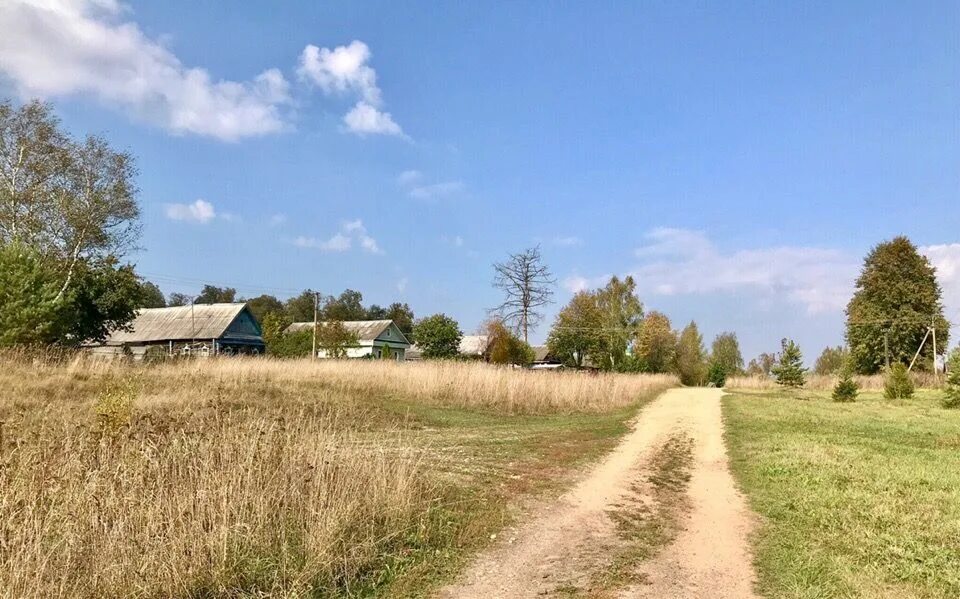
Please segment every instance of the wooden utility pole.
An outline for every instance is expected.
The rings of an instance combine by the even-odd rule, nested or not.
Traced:
[[[313,325],[312,348],[312,358],[317,360],[317,337],[318,317],[320,294],[319,292],[314,292],[314,314]]]
[[[885,363],[885,367],[887,371],[889,371],[890,365],[890,360],[888,338],[888,330],[884,332],[884,341]]]
[[[931,330],[932,334],[933,354],[933,366],[934,384],[936,384],[938,380],[937,355],[936,327],[936,319],[935,315],[932,319]]]

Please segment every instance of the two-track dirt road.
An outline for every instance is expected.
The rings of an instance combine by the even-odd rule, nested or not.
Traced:
[[[752,518],[730,475],[724,443],[719,389],[673,389],[660,396],[641,411],[632,430],[610,454],[556,502],[540,509],[516,529],[504,531],[496,545],[470,565],[458,582],[439,591],[442,598],[525,598],[558,594],[592,596],[657,597],[751,598],[754,576],[747,539]],[[610,586],[608,573],[623,566],[619,558],[635,539],[628,538],[650,528],[618,529],[616,515],[628,510],[642,523],[643,518],[668,518],[672,524],[651,530],[673,529],[666,547],[650,548],[648,560],[629,564],[628,583]],[[656,492],[663,447],[674,447],[678,438],[687,449],[684,465],[690,480],[677,496]]]

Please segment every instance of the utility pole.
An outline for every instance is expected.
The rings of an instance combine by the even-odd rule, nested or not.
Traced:
[[[317,338],[318,316],[320,296],[320,292],[314,292],[314,316],[313,325],[312,348],[312,358],[317,360]]]
[[[938,380],[937,355],[936,327],[936,317],[933,315],[931,327],[933,348],[933,366],[934,384],[936,384]]]
[[[884,330],[884,341],[885,363],[885,367],[887,371],[889,371],[890,365],[889,345],[888,340],[888,334],[889,330]]]

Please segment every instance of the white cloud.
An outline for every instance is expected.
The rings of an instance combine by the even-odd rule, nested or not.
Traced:
[[[700,294],[748,290],[761,295],[781,295],[789,301],[802,305],[811,314],[843,310],[851,295],[858,262],[846,253],[837,250],[788,246],[724,252],[717,248],[704,233],[692,230],[662,228],[653,230],[646,236],[649,243],[637,249],[635,255],[643,261],[631,273],[644,290],[661,295]]]
[[[81,94],[93,96],[107,105],[121,107],[137,116],[179,134],[195,134],[229,141],[281,131],[285,125],[280,109],[289,101],[289,84],[278,69],[269,69],[249,82],[215,81],[205,69],[185,66],[169,49],[144,34],[136,23],[124,19],[126,8],[114,0],[4,0],[0,6],[0,70],[10,78],[23,96],[52,97]]]
[[[403,294],[408,286],[409,281],[407,277],[402,277],[397,281],[396,288],[399,293]]]
[[[584,277],[575,275],[573,276],[567,277],[561,282],[562,286],[570,292],[574,294],[588,289],[589,287],[589,281]]]
[[[408,195],[413,198],[421,200],[430,200],[448,196],[457,193],[465,187],[461,181],[448,181],[433,184],[413,187],[408,190]]]
[[[954,324],[954,330],[960,333],[960,243],[945,244],[920,247],[919,251],[927,257],[936,269],[937,277],[942,289],[946,318]]]
[[[454,236],[442,235],[439,240],[444,244],[448,244],[458,248],[465,246],[465,241],[462,236],[458,235]]]
[[[206,224],[218,216],[213,205],[205,200],[199,199],[190,204],[183,204],[179,203],[167,204],[165,208],[166,217],[172,220],[192,222],[202,224]]]
[[[343,118],[348,130],[362,136],[368,134],[402,135],[402,129],[392,118],[390,113],[383,112],[365,102],[358,102]]]
[[[342,224],[340,230],[328,239],[322,240],[312,237],[302,236],[295,238],[292,243],[297,247],[313,249],[318,249],[325,252],[344,252],[350,250],[355,241],[363,251],[374,254],[380,254],[384,253],[374,238],[369,235],[361,220],[357,219],[353,221],[347,221]]]
[[[422,179],[422,174],[420,171],[411,169],[401,172],[399,176],[397,177],[397,181],[400,186],[405,186],[413,184]]]
[[[287,216],[282,213],[276,213],[271,216],[269,220],[270,226],[274,227],[281,226],[287,222]]]
[[[342,118],[348,130],[359,135],[375,134],[394,135],[404,135],[402,130],[389,113],[382,111],[382,93],[377,84],[375,71],[368,63],[372,55],[368,46],[359,40],[355,40],[346,46],[338,46],[332,50],[311,45],[306,46],[301,54],[298,74],[301,80],[309,81],[318,86],[325,94],[351,94],[359,97],[357,104]]]
[[[561,247],[569,247],[582,246],[584,241],[580,238],[575,236],[555,236],[552,241],[553,245]]]

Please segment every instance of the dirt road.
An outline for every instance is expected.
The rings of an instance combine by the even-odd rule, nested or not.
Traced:
[[[575,596],[752,598],[753,573],[747,539],[752,519],[732,481],[723,444],[719,389],[674,389],[665,393],[642,410],[633,429],[611,453],[556,502],[539,509],[515,529],[503,531],[495,546],[471,565],[457,583],[439,591],[440,598],[524,598],[556,595]]]

